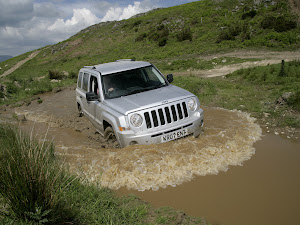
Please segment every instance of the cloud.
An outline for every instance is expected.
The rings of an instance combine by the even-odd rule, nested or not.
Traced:
[[[0,26],[19,26],[23,23],[31,19],[33,15],[33,0],[16,0],[12,1],[6,0],[0,0]]]
[[[37,17],[51,18],[55,18],[63,16],[63,11],[59,9],[52,3],[44,2],[46,3],[38,3],[34,4],[34,16]]]
[[[90,0],[86,1],[78,0],[51,0],[47,1],[41,0],[0,0],[0,50],[1,54],[16,55],[35,49],[39,48],[43,46],[57,43],[66,39],[83,29],[94,24],[106,21],[127,19],[137,14],[142,13],[157,7],[155,4],[160,0],[152,0],[136,1],[130,4],[131,0],[125,1],[108,1]]]
[[[118,7],[110,7],[110,8],[102,19],[101,22],[117,20],[120,20],[127,19],[137,14],[146,12],[154,8],[154,6],[152,5],[150,0],[146,0],[142,2],[134,2],[134,4],[133,5],[129,4],[128,6],[124,8]]]
[[[56,20],[52,25],[48,27],[48,30],[54,32],[73,33],[77,32],[82,29],[92,25],[100,22],[100,19],[92,13],[89,9],[83,8],[81,9],[73,9],[73,14],[72,18],[65,21],[61,18]]]

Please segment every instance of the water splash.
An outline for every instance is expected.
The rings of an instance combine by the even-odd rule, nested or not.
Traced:
[[[203,176],[212,174],[216,174],[221,171],[226,171],[230,165],[241,165],[246,160],[250,159],[255,152],[253,147],[253,143],[260,139],[262,131],[253,118],[249,114],[238,111],[232,111],[221,109],[206,109],[205,112],[206,117],[204,134],[197,138],[189,137],[175,141],[156,145],[131,146],[121,149],[101,149],[93,147],[79,146],[72,147],[58,146],[60,153],[65,155],[73,170],[80,174],[84,174],[91,182],[100,182],[102,186],[108,187],[112,189],[118,189],[122,187],[142,191],[151,189],[156,190],[170,186],[174,187],[188,181],[192,180],[194,176]]]

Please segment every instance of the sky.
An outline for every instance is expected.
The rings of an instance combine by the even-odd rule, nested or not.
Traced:
[[[148,11],[155,8],[168,7],[182,4],[194,1],[195,0],[144,0],[140,1],[126,0],[112,0],[108,1],[104,0],[17,0],[0,0],[0,55],[7,55],[16,56],[29,51],[48,45],[54,44],[67,39],[81,30],[87,27],[101,22],[128,19],[134,15]]]

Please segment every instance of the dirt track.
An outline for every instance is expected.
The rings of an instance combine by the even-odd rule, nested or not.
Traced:
[[[225,66],[219,65],[215,68],[210,70],[198,70],[183,72],[175,72],[174,75],[194,75],[202,77],[212,77],[223,76],[243,68],[247,68],[259,66],[265,66],[271,64],[277,64],[281,62],[281,60],[289,61],[296,60],[300,60],[300,50],[294,52],[288,51],[283,52],[263,51],[237,51],[228,53],[224,53],[211,55],[200,57],[202,59],[206,60],[210,60],[214,58],[227,57],[233,57],[247,59],[257,59],[257,61],[246,62],[242,63],[227,65]]]
[[[36,51],[32,53],[29,56],[23,60],[20,61],[11,68],[3,73],[4,74],[0,75],[0,78],[7,76],[16,70],[23,65],[23,64],[32,59],[39,54],[40,51]]]

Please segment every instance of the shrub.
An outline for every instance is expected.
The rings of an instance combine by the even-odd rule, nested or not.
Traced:
[[[13,81],[11,82],[9,82],[6,88],[7,88],[7,93],[12,94],[14,94],[18,92],[19,90],[19,89],[15,84]]]
[[[167,39],[168,38],[164,37],[160,39],[158,44],[160,48],[161,47],[162,47],[166,45],[167,43]]]
[[[144,40],[147,36],[147,34],[146,33],[142,33],[136,37],[135,42],[140,42]]]
[[[251,18],[251,19],[255,17],[257,13],[255,10],[251,10],[247,12],[242,15],[242,19],[245,20],[243,19]]]
[[[73,71],[72,70],[69,74],[69,76],[72,80],[73,79],[77,78],[77,73],[76,73]]]
[[[235,37],[226,29],[227,30],[222,30],[219,34],[217,38],[216,43],[219,43],[225,40],[235,40]]]
[[[148,39],[156,42],[158,41],[158,45],[160,46],[164,46],[167,42],[169,34],[169,31],[167,27],[162,24],[157,27],[156,30],[150,30],[147,35]]]
[[[132,24],[132,28],[133,27],[139,26],[142,22],[142,20],[138,20],[136,21]]]
[[[54,79],[61,80],[64,78],[64,74],[62,72],[55,70],[49,70],[48,73],[49,74],[49,78],[50,80]]]
[[[165,28],[164,24],[161,24],[159,25],[155,28],[159,31],[165,29]]]
[[[192,33],[190,27],[184,27],[181,31],[181,32],[177,34],[177,41],[179,42],[183,42],[181,41],[187,40],[192,41]]]
[[[29,136],[20,131],[16,128],[11,126],[0,124],[0,195],[5,204],[8,206],[7,211],[1,213],[9,216],[30,221],[41,223],[55,223],[61,220],[66,221],[66,217],[71,214],[66,213],[66,208],[60,199],[64,189],[71,183],[71,178],[68,178],[63,167],[54,161],[54,148],[52,144],[44,142],[40,143]]]
[[[242,27],[241,24],[237,23],[231,25],[227,28],[222,30],[219,34],[216,42],[219,43],[225,40],[235,40],[235,37],[239,35],[242,31]],[[247,27],[245,27],[244,30],[247,30]]]
[[[273,29],[278,32],[283,32],[288,31],[297,27],[297,23],[294,19],[290,18],[287,18],[283,16],[275,17],[271,15],[272,16],[267,16],[263,19],[261,23],[261,27],[264,29]]]

